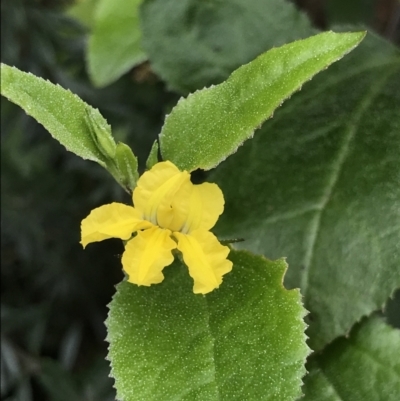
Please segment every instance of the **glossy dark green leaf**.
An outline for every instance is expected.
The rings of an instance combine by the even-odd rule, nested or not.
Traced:
[[[399,206],[400,192],[400,62],[398,49],[370,34],[359,48],[306,86],[285,105],[251,142],[246,144],[217,170],[213,178],[223,190],[227,204],[216,233],[222,238],[244,237],[246,241],[235,245],[274,258],[286,256],[291,267],[286,278],[289,286],[301,286],[306,308],[310,311],[308,332],[312,349],[319,349],[339,335],[346,334],[357,320],[383,306],[387,299],[400,284],[399,259],[400,210]]]
[[[298,290],[287,291],[281,284],[287,266],[283,260],[272,262],[244,251],[231,251],[230,258],[234,264],[233,271],[226,275],[220,288],[205,296],[192,294],[193,283],[185,267],[177,260],[172,266],[165,269],[165,279],[162,284],[142,288],[124,281],[117,286],[117,292],[109,306],[110,310],[106,324],[108,328],[109,355],[118,398],[125,401],[144,400],[149,401],[180,400],[259,401],[266,400],[287,401],[295,399],[300,395],[301,379],[305,372],[304,364],[308,351],[305,341],[303,317],[305,313]]]

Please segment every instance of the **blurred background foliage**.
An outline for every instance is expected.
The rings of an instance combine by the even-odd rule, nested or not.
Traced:
[[[104,322],[115,285],[123,278],[119,259],[123,246],[118,239],[91,245],[84,253],[79,243],[80,222],[94,207],[113,201],[129,202],[129,198],[105,171],[93,163],[86,162],[67,152],[37,123],[16,106],[1,98],[1,163],[2,203],[1,258],[2,266],[1,295],[1,399],[5,401],[110,401],[115,399],[107,361]],[[85,55],[89,25],[83,26],[67,12],[75,2],[71,0],[1,0],[1,61],[55,82],[70,90],[101,111],[113,128],[116,138],[129,144],[139,158],[142,171],[149,150],[161,127],[164,118],[180,96],[168,90],[163,83],[152,71],[147,62],[136,67],[113,84],[98,90],[90,83],[85,64]],[[315,27],[325,29],[336,23],[364,24],[398,45],[400,38],[399,26],[400,10],[398,0],[297,0],[296,5],[304,10]],[[400,295],[387,308],[395,321]]]

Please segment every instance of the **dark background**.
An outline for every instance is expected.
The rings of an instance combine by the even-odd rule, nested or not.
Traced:
[[[113,240],[91,245],[84,252],[80,244],[80,222],[94,207],[113,201],[131,202],[128,197],[102,168],[93,163],[84,161],[67,151],[49,136],[48,132],[20,109],[1,98],[1,181],[2,188],[1,247],[2,276],[1,285],[1,400],[14,401],[112,401],[114,397],[108,363],[105,359],[107,348],[104,322],[107,312],[107,306],[114,292],[114,287],[123,277],[120,265],[121,241]],[[112,125],[115,136],[130,145],[141,162],[141,169],[152,144],[160,129],[165,115],[177,101],[179,95],[165,91],[165,87],[151,71],[147,63],[134,69],[114,84],[104,89],[95,89],[89,81],[85,67],[85,51],[87,32],[84,27],[67,16],[64,11],[74,1],[58,0],[1,0],[1,61],[50,80],[70,89],[91,105],[97,107]],[[306,11],[315,25],[322,29],[334,23],[362,23],[394,42],[399,42],[400,8],[395,0],[378,1],[370,0],[298,0],[297,5]]]

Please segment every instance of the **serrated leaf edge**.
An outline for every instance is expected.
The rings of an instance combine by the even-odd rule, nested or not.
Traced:
[[[307,359],[311,354],[314,355],[314,351],[308,346],[307,341],[309,338],[306,333],[308,326],[304,319],[310,312],[305,307],[302,298],[300,288],[286,289],[284,285],[284,279],[289,266],[285,257],[280,258],[273,261],[267,258],[263,255],[256,255],[249,251],[245,250],[236,250],[238,252],[252,256],[252,257],[257,256],[269,262],[283,261],[285,266],[282,272],[282,276],[280,284],[282,290],[292,294],[297,294],[297,305],[301,308],[303,313],[295,320],[303,325],[302,336],[307,354],[304,356],[303,373],[298,379],[299,383],[298,384],[301,394],[298,398],[303,396],[304,394],[302,390],[304,383],[304,377],[309,373],[306,369],[306,365]],[[104,323],[107,329],[107,334],[104,340],[108,343],[107,350],[107,354],[104,359],[109,362],[110,368],[109,378],[114,379],[113,387],[116,391],[116,401],[124,401],[124,399],[120,397],[119,391],[117,388],[116,384],[118,380],[114,374],[114,370],[110,356],[109,358],[111,345],[107,323],[111,310],[111,305],[117,293],[117,288],[121,283],[126,281],[126,276],[122,281],[114,286],[116,290],[110,302],[106,306],[108,310],[107,317]],[[213,343],[213,349],[214,351],[215,338],[211,335]],[[208,310],[208,304],[206,300],[206,296],[204,296],[207,308]],[[212,360],[214,361],[214,352],[213,350]],[[208,312],[208,318],[210,315]]]

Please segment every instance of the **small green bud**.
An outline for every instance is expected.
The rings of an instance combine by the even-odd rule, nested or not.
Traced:
[[[136,186],[137,181],[139,177],[138,170],[138,163],[137,159],[129,146],[119,141],[116,148],[115,158],[115,162],[119,172],[123,185],[128,189],[132,191]]]
[[[99,151],[108,159],[115,159],[116,150],[117,146],[113,138],[111,131],[111,127],[109,126],[104,118],[97,109],[94,109],[90,107],[86,107],[86,121],[88,125],[90,134]]]
[[[146,162],[146,167],[149,171],[157,162],[158,164],[158,155],[159,147],[158,142],[156,139],[153,144]]]

